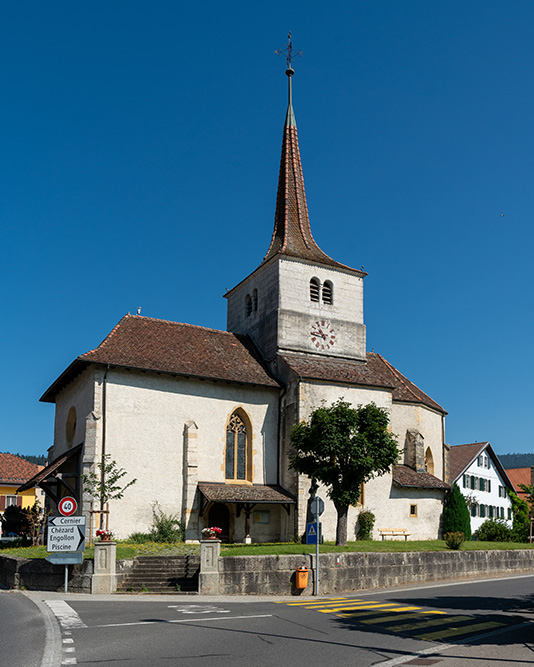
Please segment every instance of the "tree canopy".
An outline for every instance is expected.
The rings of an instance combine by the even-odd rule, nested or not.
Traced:
[[[329,406],[323,405],[312,412],[308,421],[297,424],[292,428],[291,441],[294,450],[291,456],[290,468],[318,481],[324,485],[337,510],[338,516],[336,535],[336,544],[347,544],[347,516],[349,506],[357,503],[360,497],[362,484],[377,476],[387,473],[398,460],[400,453],[396,438],[389,430],[389,418],[387,410],[372,403],[356,408],[342,399]]]

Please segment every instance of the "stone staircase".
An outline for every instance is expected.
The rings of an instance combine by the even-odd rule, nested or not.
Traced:
[[[139,592],[174,594],[194,594],[198,592],[198,582],[200,566],[200,555],[185,555],[181,556],[136,557],[133,569],[123,580],[117,589],[118,593],[141,593]]]

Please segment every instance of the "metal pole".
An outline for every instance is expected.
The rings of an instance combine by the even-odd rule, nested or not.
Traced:
[[[315,589],[314,593],[317,597],[319,593],[319,548],[320,534],[318,516],[316,516],[317,535],[316,548],[316,561],[315,584]]]
[[[64,588],[64,592],[67,593],[68,591],[68,566],[69,565],[65,564],[65,571]]]

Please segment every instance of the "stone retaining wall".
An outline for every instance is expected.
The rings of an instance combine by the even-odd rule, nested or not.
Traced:
[[[421,582],[428,582],[515,573],[534,572],[534,550],[413,552],[399,553],[345,553],[320,555],[320,569],[319,574],[320,594],[329,595],[353,591]],[[308,587],[301,593],[309,596],[313,593],[315,555],[303,555],[299,556],[282,555],[278,556],[247,556],[225,557],[219,559],[219,594],[226,595],[251,594],[274,595],[295,595],[301,592],[295,588],[295,569],[300,566],[307,566],[309,570]]]

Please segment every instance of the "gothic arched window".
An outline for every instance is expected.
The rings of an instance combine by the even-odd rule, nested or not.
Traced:
[[[252,300],[249,294],[247,294],[246,297],[246,315],[247,317],[251,315],[252,311]]]
[[[434,461],[432,453],[430,447],[427,447],[426,451],[425,452],[425,465],[426,471],[430,474],[434,474]]]
[[[252,308],[253,312],[257,312],[258,306],[258,290],[254,288],[252,298]]]
[[[310,281],[310,300],[314,302],[320,302],[320,281],[316,278],[312,278]]]
[[[323,284],[322,295],[322,299],[323,303],[329,305],[333,304],[333,286],[331,281],[327,281]]]
[[[225,476],[227,480],[251,481],[251,477],[252,465],[251,466],[250,427],[248,421],[242,411],[235,410],[231,415],[226,428]]]

